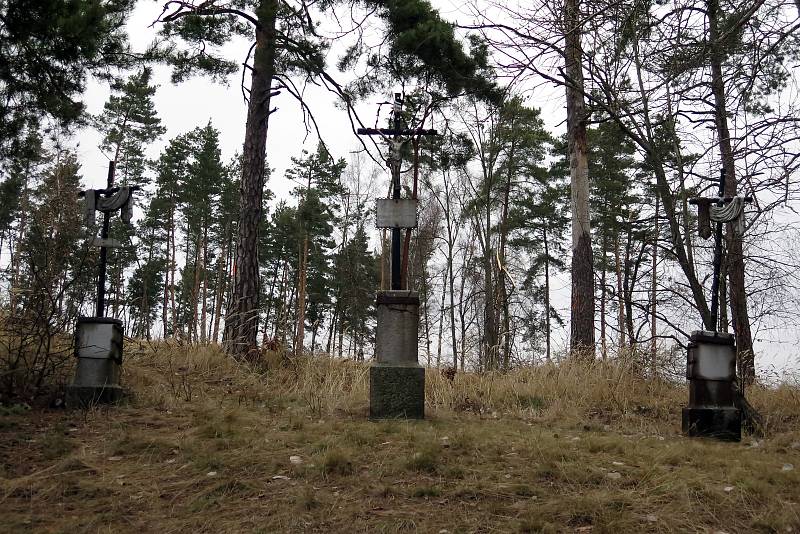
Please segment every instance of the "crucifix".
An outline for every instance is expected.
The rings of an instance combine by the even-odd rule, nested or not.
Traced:
[[[370,417],[376,419],[401,417],[419,419],[424,418],[425,370],[418,362],[419,296],[416,292],[403,288],[407,263],[401,261],[401,229],[407,229],[406,245],[408,247],[410,231],[417,226],[416,212],[417,202],[415,191],[410,199],[402,199],[400,177],[403,145],[415,136],[436,135],[436,130],[412,129],[402,129],[401,124],[402,99],[400,94],[396,92],[393,107],[392,128],[361,128],[356,132],[361,135],[380,135],[389,145],[388,163],[391,171],[392,187],[391,198],[378,199],[376,206],[376,227],[392,229],[391,256],[391,290],[378,290],[376,298],[377,324],[375,338],[375,357],[370,369]]]
[[[379,228],[391,228],[391,290],[401,290],[405,273],[401,273],[401,228],[409,229],[416,226],[416,199],[401,199],[401,185],[400,180],[402,157],[402,147],[411,137],[438,135],[436,130],[419,128],[415,129],[403,129],[401,123],[402,97],[401,93],[395,93],[394,98],[392,122],[392,128],[360,128],[356,131],[359,135],[380,136],[389,143],[389,150],[388,165],[391,171],[392,191],[391,202],[379,200],[376,211],[377,224]]]
[[[689,203],[698,206],[698,233],[702,238],[707,239],[712,235],[712,220],[715,224],[714,233],[713,272],[711,294],[711,323],[718,329],[719,289],[721,271],[723,225],[728,222],[733,223],[734,233],[739,237],[744,233],[745,223],[743,210],[745,204],[752,202],[752,198],[747,196],[724,197],[724,191],[726,175],[724,167],[720,173],[718,185],[718,195],[714,197],[699,197],[689,199]]]
[[[106,189],[89,189],[78,194],[85,199],[85,215],[87,226],[93,229],[96,223],[96,211],[103,212],[103,219],[100,238],[94,237],[89,244],[100,248],[97,289],[96,317],[104,317],[105,303],[107,260],[107,248],[120,248],[119,241],[109,238],[110,222],[110,213],[120,210],[123,223],[130,225],[133,213],[133,192],[139,188],[135,186],[125,187],[113,187],[115,163],[112,159],[109,163]]]
[[[720,173],[718,195],[714,197],[703,197],[693,198],[688,201],[698,207],[698,231],[701,238],[708,239],[714,233],[715,241],[713,257],[713,269],[710,322],[715,331],[700,330],[691,333],[688,344],[686,377],[689,382],[689,404],[682,411],[682,430],[687,436],[712,437],[724,440],[739,441],[741,437],[741,412],[736,402],[736,348],[734,335],[724,331],[727,326],[718,324],[718,314],[720,302],[719,289],[721,273],[723,223],[732,223],[735,239],[741,236],[745,228],[744,205],[750,202],[752,198],[740,196],[724,197],[725,169]]]

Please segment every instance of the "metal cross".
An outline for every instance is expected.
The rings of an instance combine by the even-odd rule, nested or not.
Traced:
[[[115,171],[115,163],[112,159],[109,163],[106,189],[84,191],[79,193],[79,197],[86,197],[86,213],[88,226],[93,227],[95,220],[95,211],[101,211],[103,215],[103,220],[100,239],[92,238],[91,245],[100,247],[100,254],[98,270],[96,317],[104,317],[106,284],[107,256],[107,249],[121,246],[116,240],[109,239],[110,221],[110,212],[121,210],[123,223],[130,224],[132,213],[132,202],[133,192],[140,188],[136,186],[124,187],[113,187],[113,183]]]
[[[402,129],[400,113],[402,109],[402,97],[401,93],[395,93],[393,109],[393,128],[359,128],[356,132],[360,135],[375,135],[383,137],[389,144],[389,156],[388,161],[392,177],[392,198],[398,201],[401,197],[400,175],[402,158],[401,153],[402,145],[408,141],[404,137],[439,135],[437,131],[432,129]],[[401,267],[401,227],[392,227],[391,256],[391,290],[402,290],[401,283],[402,278]]]
[[[734,201],[737,197],[724,197],[726,172],[723,167],[720,173],[718,193],[718,197],[699,197],[689,199],[689,203],[698,206],[698,232],[700,236],[707,239],[711,234],[711,204],[721,207]],[[723,221],[715,221],[714,238],[713,273],[711,293],[711,321],[716,331],[718,327],[717,322],[719,304],[719,289],[721,270]],[[752,203],[752,197],[740,197],[744,203]]]

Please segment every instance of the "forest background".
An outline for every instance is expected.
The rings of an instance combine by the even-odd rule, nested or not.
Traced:
[[[518,98],[502,111],[469,99],[445,105],[423,125],[450,132],[438,146],[419,146],[421,225],[413,239],[409,282],[424,297],[420,352],[423,363],[481,369],[508,367],[564,356],[569,336],[569,175],[565,168],[563,87],[535,74],[514,79]],[[168,66],[133,72],[127,82],[154,114],[124,172],[146,185],[132,234],[136,257],[126,248],[112,258],[110,315],[126,318],[130,334],[145,337],[173,336],[192,343],[219,340],[233,264],[231,257],[237,168],[246,112],[237,72],[218,85],[199,77],[173,85]],[[370,145],[371,159],[353,133],[348,113],[336,105],[337,97],[322,87],[304,86],[303,98],[316,121],[302,121],[304,109],[285,92],[275,99],[267,144],[269,207],[263,235],[261,341],[295,351],[299,345],[357,359],[369,355],[374,334],[371,301],[386,264],[370,212],[374,198],[385,195],[389,176],[379,162],[385,147]],[[590,126],[597,346],[599,358],[633,353],[644,369],[657,357],[661,368],[680,375],[686,332],[699,327],[699,318],[686,296],[688,290],[672,257],[662,210],[657,226],[650,177],[636,148],[609,120]],[[773,379],[798,368],[797,215],[792,206],[796,189],[792,120],[784,120],[786,132],[769,131],[774,141],[769,154],[747,149],[742,168],[749,169],[747,158],[770,162],[752,164],[766,208],[747,231],[747,277],[759,376]],[[107,128],[114,118],[102,115],[110,97],[125,93],[93,80],[84,95],[87,111],[99,118],[95,126],[46,141],[49,157],[41,159],[31,202],[54,214],[48,199],[66,202],[81,187],[103,187],[114,139]],[[677,197],[706,193],[720,171],[713,130],[692,116],[702,114],[702,98],[680,116],[688,120],[673,127],[686,143],[668,157],[676,163]],[[502,84],[515,77],[515,47],[491,32],[519,15],[496,6],[435,2],[444,17],[466,26],[483,26]],[[791,117],[797,85],[787,73],[794,61],[791,55],[775,60],[776,86],[761,99],[762,111],[742,103],[741,120],[760,115]],[[161,3],[139,3],[126,26],[134,48],[142,50],[157,37]],[[393,86],[382,95],[371,95],[354,107],[367,125],[387,121],[391,91],[406,89],[413,110],[413,87]],[[67,317],[87,312],[93,299],[91,267],[82,283],[66,288],[59,306]],[[7,273],[4,283],[12,288],[23,269],[14,257],[20,218],[4,229],[0,260]],[[694,217],[685,212],[686,239],[697,247],[693,262],[708,289],[709,243],[694,237]],[[304,319],[298,329],[297,293],[300,270],[307,273]],[[226,58],[245,58],[250,42],[242,38],[222,47]],[[66,185],[57,178],[66,165],[79,165],[82,182]],[[73,217],[68,228],[77,244],[82,222]],[[66,281],[74,264],[51,276]],[[318,146],[317,127],[328,153]],[[172,217],[173,228],[158,222]]]

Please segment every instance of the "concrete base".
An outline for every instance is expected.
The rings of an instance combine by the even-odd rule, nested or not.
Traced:
[[[95,404],[119,402],[124,392],[119,385],[122,364],[123,332],[121,321],[108,318],[81,317],[78,321],[75,332],[77,364],[75,378],[72,384],[67,387],[65,402],[70,407],[87,407]]]
[[[424,419],[425,389],[425,369],[418,365],[391,365],[376,363],[370,369],[370,419],[402,418],[419,419]]]
[[[690,437],[708,437],[728,441],[741,441],[741,415],[739,409],[728,407],[721,408],[683,408],[682,413],[682,429],[684,434]]]
[[[124,393],[123,389],[119,386],[83,386],[69,385],[66,389],[65,401],[66,405],[72,408],[87,408],[94,405],[101,404],[116,404],[121,400]]]

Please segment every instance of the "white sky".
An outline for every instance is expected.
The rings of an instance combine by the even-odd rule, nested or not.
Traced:
[[[149,157],[156,158],[169,139],[211,121],[220,132],[221,149],[225,162],[242,148],[246,110],[240,88],[241,72],[232,76],[227,87],[201,78],[195,78],[178,85],[171,85],[168,67],[160,66],[154,69],[154,81],[159,87],[154,99],[157,112],[168,132],[150,147]],[[298,156],[303,148],[310,151],[315,149],[317,140],[313,132],[307,136],[298,104],[288,95],[281,95],[272,101],[279,109],[270,119],[267,146],[268,165],[275,170],[268,185],[278,199],[286,197],[293,186],[283,175],[293,156]],[[332,96],[323,89],[311,88],[305,97],[315,113],[323,138],[334,156],[348,159],[348,152],[360,149],[360,145],[352,133],[346,113],[334,106]],[[800,369],[800,333],[785,328],[770,332],[768,339],[762,338],[755,349],[759,355],[757,366],[760,370],[769,369],[777,375]],[[108,160],[98,148],[100,137],[97,132],[88,129],[79,132],[77,150],[87,187],[104,187]],[[549,130],[557,135],[563,132],[565,115],[561,88],[543,86],[538,88],[531,103],[544,111],[542,115]],[[155,38],[157,29],[149,26],[161,11],[160,3],[140,2],[127,27],[134,47],[142,49]],[[99,113],[110,93],[107,84],[91,83],[84,98],[90,113]],[[433,4],[439,5],[444,16],[464,23],[472,20],[463,5],[452,0],[441,0]],[[562,316],[568,319],[569,284],[567,279],[555,281],[554,300],[562,310]],[[391,95],[374,95],[358,107],[364,121],[374,121],[377,104],[391,99]],[[242,41],[226,46],[225,51],[228,58],[242,61],[250,44]],[[555,344],[563,347],[569,324],[563,329],[554,331]]]

